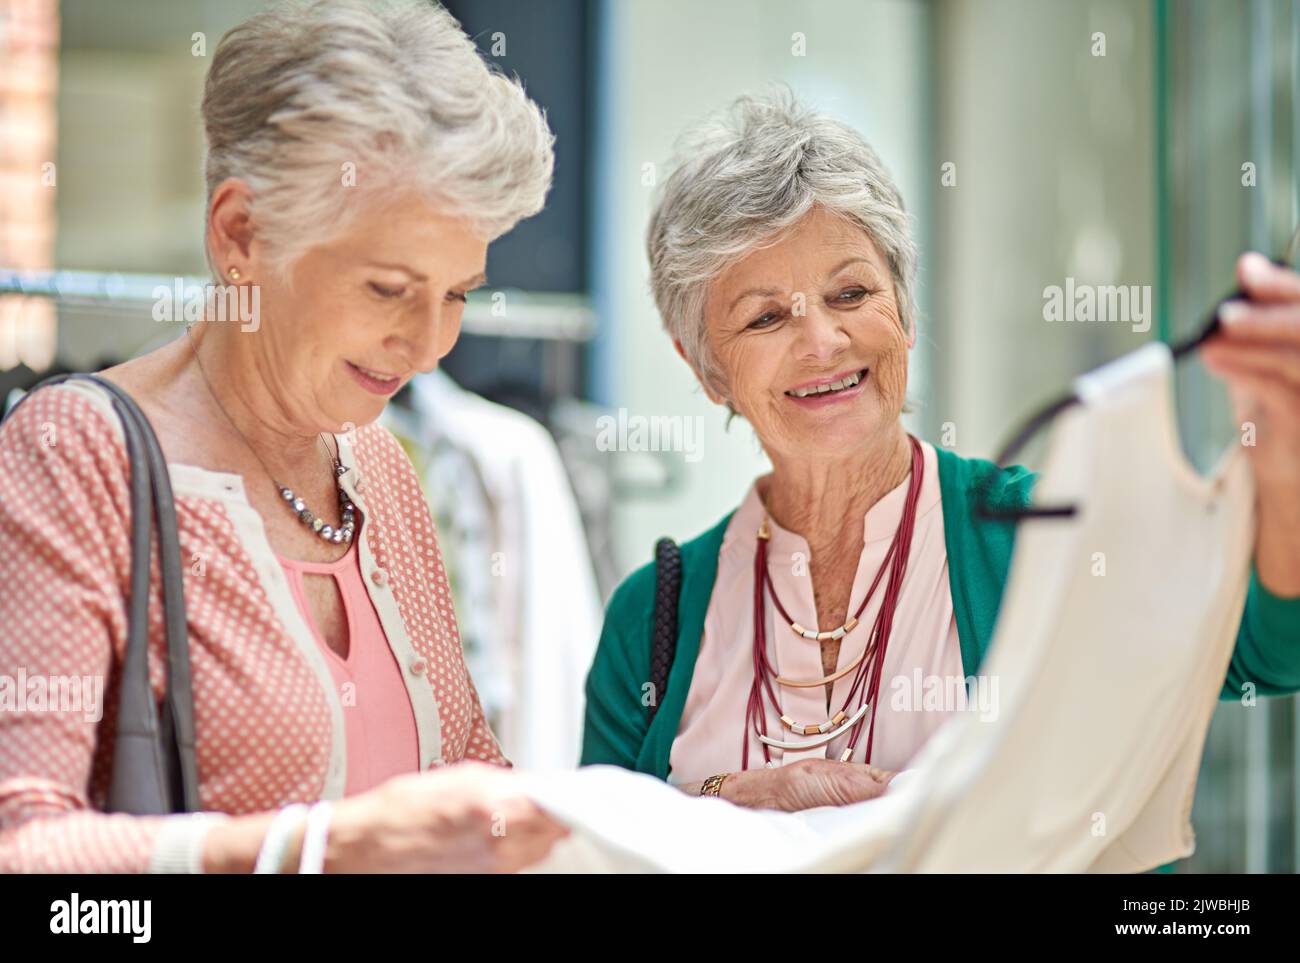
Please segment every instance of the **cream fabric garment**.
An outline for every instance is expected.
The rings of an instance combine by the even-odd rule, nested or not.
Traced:
[[[1140,871],[1192,852],[1189,815],[1204,739],[1232,651],[1245,599],[1254,526],[1252,483],[1243,451],[1234,446],[1209,480],[1199,476],[1182,456],[1171,412],[1172,360],[1164,345],[1150,345],[1075,382],[1083,403],[1058,417],[1046,466],[1034,489],[1037,504],[1078,503],[1076,517],[1022,521],[993,647],[980,675],[999,684],[995,715],[968,712],[951,719],[921,751],[907,780],[880,799],[847,807],[788,814],[746,811],[719,800],[691,798],[648,776],[603,767],[531,778],[534,799],[576,830],[539,868],[552,871]]]

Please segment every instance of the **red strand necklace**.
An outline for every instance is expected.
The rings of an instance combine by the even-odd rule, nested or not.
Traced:
[[[759,529],[755,553],[753,657],[754,672],[742,735],[742,769],[748,769],[750,732],[757,736],[762,746],[765,764],[771,765],[770,747],[798,750],[828,743],[848,729],[849,741],[840,757],[842,762],[851,759],[860,738],[868,709],[877,704],[881,673],[909,555],[924,469],[924,459],[920,443],[909,434],[911,449],[911,476],[902,515],[887,552],[869,588],[854,614],[840,628],[822,633],[805,628],[791,618],[776,593],[767,565],[767,550],[770,537],[766,518]],[[769,594],[778,612],[797,636],[812,641],[842,639],[858,625],[861,617],[887,569],[889,573],[881,605],[845,701],[831,719],[812,725],[800,725],[782,712],[773,684],[804,686],[808,685],[779,677],[768,658],[765,625],[765,596]],[[806,743],[788,743],[768,736],[764,697],[792,733],[816,737]],[[871,761],[876,712],[871,710],[864,761]],[[826,678],[831,681],[847,673],[840,672]]]

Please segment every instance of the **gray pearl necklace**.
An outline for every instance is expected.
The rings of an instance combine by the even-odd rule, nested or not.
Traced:
[[[340,501],[341,525],[335,528],[313,513],[302,498],[296,495],[291,489],[276,482],[281,496],[297,514],[300,521],[315,532],[323,540],[338,544],[352,542],[355,530],[355,506],[340,485],[338,492]],[[336,478],[341,477],[347,470],[336,458],[334,467]]]

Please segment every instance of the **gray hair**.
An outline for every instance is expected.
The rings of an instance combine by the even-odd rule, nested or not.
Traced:
[[[222,37],[207,75],[201,108],[207,141],[205,173],[208,196],[227,178],[238,177],[250,184],[257,224],[276,268],[284,272],[307,248],[337,235],[365,202],[374,204],[376,194],[415,189],[467,221],[489,242],[541,209],[552,179],[554,139],[542,111],[525,94],[520,83],[490,67],[448,11],[425,0],[284,0],[242,22]]]
[[[913,286],[918,258],[901,195],[876,154],[851,127],[800,105],[789,90],[782,87],[765,97],[742,96],[723,114],[686,131],[677,144],[678,163],[665,184],[650,221],[647,243],[653,293],[665,327],[707,383],[722,388],[721,373],[708,345],[705,309],[709,284],[730,265],[750,251],[777,242],[780,235],[818,205],[860,226],[876,243],[889,264],[904,332],[914,325]]]

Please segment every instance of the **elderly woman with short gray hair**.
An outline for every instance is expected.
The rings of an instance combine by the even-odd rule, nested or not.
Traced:
[[[710,399],[747,419],[770,459],[773,471],[755,481],[739,507],[702,535],[682,545],[676,650],[665,691],[649,691],[657,573],[653,563],[634,572],[613,594],[589,679],[583,762],[613,764],[669,779],[688,792],[720,796],[745,806],[794,810],[874,799],[960,704],[907,712],[888,697],[891,679],[975,676],[988,649],[1009,565],[1013,533],[1008,523],[976,517],[976,496],[997,508],[1028,505],[1034,474],[941,450],[908,434],[900,420],[917,325],[914,292],[917,258],[901,196],[875,153],[852,128],[777,94],[740,98],[726,115],[689,131],[650,222],[647,245],[654,293],[664,326]],[[1224,692],[1235,697],[1246,679],[1267,695],[1300,690],[1300,276],[1247,254],[1237,267],[1246,294],[1232,325],[1203,349],[1204,360],[1268,426],[1271,442],[1249,450],[1259,496],[1259,524],[1248,601]]]
[[[107,678],[109,691],[103,719],[62,711],[0,714],[0,872],[490,871],[519,869],[543,857],[565,831],[523,796],[489,727],[466,669],[434,526],[414,469],[396,439],[375,422],[387,402],[415,373],[433,370],[457,340],[466,293],[483,282],[487,244],[542,207],[553,170],[552,136],[541,112],[516,83],[489,68],[449,13],[423,0],[304,0],[275,4],[228,32],[213,55],[201,105],[207,142],[206,254],[218,281],[260,291],[258,325],[202,322],[167,346],[102,373],[136,400],[160,440],[176,501],[196,730],[199,813],[150,816],[102,812],[114,761],[114,714],[127,631],[123,600],[131,576],[130,465],[108,387],[79,381],[40,388],[23,401],[0,431],[0,627],[0,666],[25,666],[29,675]],[[162,700],[167,650],[161,618],[150,620],[149,660],[155,699]],[[159,602],[159,571],[153,566],[153,615]]]

